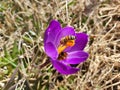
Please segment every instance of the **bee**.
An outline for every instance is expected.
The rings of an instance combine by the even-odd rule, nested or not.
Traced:
[[[63,38],[60,40],[60,44],[64,45],[69,41],[75,40],[75,36],[69,36],[71,35],[67,36]]]
[[[62,60],[66,59],[68,54],[65,52],[61,52],[58,57],[58,60]]]
[[[63,38],[60,40],[60,45],[58,47],[58,52],[59,54],[64,51],[67,47],[71,47],[74,46],[75,42],[75,36],[67,36]]]

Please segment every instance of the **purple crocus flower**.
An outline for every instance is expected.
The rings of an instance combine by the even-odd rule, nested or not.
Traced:
[[[45,32],[44,39],[44,47],[46,54],[50,57],[50,61],[51,61],[53,66],[56,70],[62,74],[66,74],[66,75],[75,73],[80,69],[78,68],[70,66],[73,64],[78,64],[84,61],[88,58],[88,53],[84,52],[83,50],[85,47],[88,41],[88,35],[87,35],[84,33],[75,33],[74,28],[70,26],[65,26],[67,27],[62,28],[59,22],[55,20],[52,20],[49,25]]]

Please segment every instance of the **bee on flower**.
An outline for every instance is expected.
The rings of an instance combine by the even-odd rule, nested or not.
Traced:
[[[69,65],[73,64],[78,64],[85,61],[88,57],[88,53],[83,51],[88,41],[88,35],[84,33],[75,33],[75,32],[74,28],[70,26],[65,26],[67,27],[62,28],[59,22],[55,20],[52,20],[49,25],[45,32],[44,37],[44,48],[46,53],[50,58],[50,60],[53,66],[56,70],[62,74],[66,74],[65,75],[76,73],[78,70],[79,72],[79,68],[73,67]]]

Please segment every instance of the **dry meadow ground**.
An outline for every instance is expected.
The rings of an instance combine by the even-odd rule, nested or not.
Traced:
[[[120,0],[0,0],[0,89],[7,90],[120,90]],[[77,66],[82,69],[78,73],[71,75],[61,75],[52,67],[51,63],[47,65],[42,64],[48,59],[44,52],[43,43],[44,32],[47,27],[49,23],[53,18],[60,21],[63,27],[67,25],[71,25],[75,28],[76,32],[86,32],[89,36],[89,42],[84,50],[89,53],[89,58],[84,62]]]

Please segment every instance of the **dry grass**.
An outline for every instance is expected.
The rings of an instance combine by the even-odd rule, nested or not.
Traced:
[[[60,0],[2,0],[0,3],[0,88],[6,90],[47,90],[120,90],[120,1],[118,0]],[[46,65],[44,68],[40,66],[48,59],[44,52],[43,45],[43,35],[46,28],[49,23],[51,19],[56,19],[60,21],[63,26],[69,25],[74,26],[77,32],[85,32],[90,36],[89,43],[85,50],[89,53],[89,57],[87,61],[79,65],[81,69],[77,74],[65,76],[61,75],[53,69],[51,64]]]

